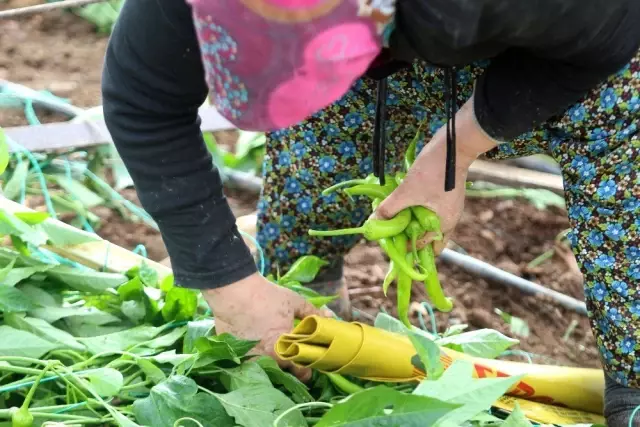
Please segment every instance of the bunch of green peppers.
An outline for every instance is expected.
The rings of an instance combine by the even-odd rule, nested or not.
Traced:
[[[384,220],[369,218],[361,227],[327,231],[309,230],[311,236],[336,236],[354,234],[362,234],[368,241],[376,241],[390,258],[390,266],[383,283],[383,289],[386,296],[390,284],[395,280],[397,285],[397,303],[398,317],[405,325],[410,326],[409,311],[413,281],[422,281],[435,309],[445,312],[451,311],[453,304],[451,299],[445,296],[437,275],[433,246],[429,244],[418,250],[416,241],[428,232],[433,232],[437,234],[436,240],[442,238],[439,218],[433,211],[421,206],[413,206],[403,210],[390,219]],[[377,177],[370,175],[366,178],[346,181],[323,190],[324,195],[340,189],[350,196],[365,196],[371,199],[373,210],[400,185],[407,172],[400,172],[393,176],[385,176],[385,185],[381,185]],[[405,169],[408,170],[415,160],[416,147],[419,132],[411,143],[405,156]]]

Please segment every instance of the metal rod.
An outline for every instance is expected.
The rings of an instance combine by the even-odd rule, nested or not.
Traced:
[[[533,157],[524,157],[511,160],[513,164],[518,166],[524,168],[540,172],[548,173],[556,175],[561,175],[561,170],[559,166],[550,162],[547,162],[541,159]]]
[[[2,11],[0,11],[0,19],[6,19],[49,11],[59,9],[82,6],[95,3],[105,2],[109,0],[65,0],[56,2],[18,8]]]
[[[547,296],[564,307],[580,314],[587,315],[586,303],[533,282],[527,280],[502,270],[489,264],[469,256],[445,248],[439,258],[445,262],[459,267],[468,273],[494,283],[498,283],[516,288],[525,293],[533,295],[541,294]]]

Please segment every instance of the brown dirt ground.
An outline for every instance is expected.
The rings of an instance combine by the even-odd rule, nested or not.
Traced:
[[[96,35],[89,24],[70,14],[56,11],[15,21],[0,21],[0,78],[24,84],[36,89],[48,89],[60,96],[67,97],[76,105],[89,107],[100,104],[100,76],[106,38]],[[567,364],[577,366],[600,366],[587,318],[558,307],[548,301],[525,295],[517,290],[479,280],[451,266],[439,263],[439,273],[447,293],[456,298],[455,309],[449,314],[436,314],[439,328],[458,323],[467,323],[473,328],[494,328],[510,335],[509,328],[493,310],[499,309],[524,319],[528,323],[531,332],[529,338],[521,338],[521,349],[540,355],[534,362]],[[579,299],[583,298],[581,279],[572,257],[555,256],[536,269],[527,268],[527,263],[554,245],[554,237],[568,226],[565,213],[559,210],[540,211],[522,201],[483,200],[469,200],[454,240],[471,255]],[[383,298],[380,286],[388,264],[376,247],[361,244],[347,258],[346,276],[355,306],[364,313],[373,314],[383,307],[393,313],[393,291],[388,299]],[[100,235],[130,249],[141,243],[147,247],[151,258],[159,260],[167,256],[160,235],[144,226],[127,222],[116,213],[102,209],[97,212],[104,220]],[[247,214],[255,205],[255,198],[229,193],[229,201],[237,215]],[[0,111],[0,126],[14,126],[26,123],[20,111]],[[0,10],[31,4],[38,0],[10,0],[0,5]],[[413,298],[416,303],[426,300],[424,292],[415,285]],[[566,342],[563,336],[571,324],[578,323]],[[123,193],[129,200],[136,200],[134,189]],[[54,115],[41,115],[43,121],[61,120]],[[233,142],[233,135],[225,134],[226,144]],[[417,323],[418,304],[415,304],[414,319]]]

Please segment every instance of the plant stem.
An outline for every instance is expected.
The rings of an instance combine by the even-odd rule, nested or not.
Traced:
[[[555,253],[555,249],[551,249],[546,251],[527,264],[528,268],[533,268],[538,266],[550,259],[552,258]]]
[[[152,382],[148,380],[143,382],[127,385],[122,387],[120,390],[121,391],[133,390],[141,387],[145,387],[153,383]]]
[[[337,388],[341,391],[346,393],[350,395],[364,390],[365,389],[356,384],[348,380],[341,375],[337,374],[329,373],[325,373],[325,374]]]
[[[347,228],[335,230],[309,230],[309,235],[314,236],[327,237],[348,235],[357,234],[362,234],[364,231],[364,227],[358,227],[354,228]]]
[[[287,415],[296,410],[299,410],[305,408],[321,407],[328,408],[332,408],[333,406],[332,404],[324,402],[309,402],[305,403],[302,403],[294,406],[281,413],[273,422],[273,427],[278,427],[279,424]]]

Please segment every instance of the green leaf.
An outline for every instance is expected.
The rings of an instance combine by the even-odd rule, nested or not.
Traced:
[[[135,323],[145,320],[151,322],[158,310],[156,301],[152,300],[147,294],[142,281],[138,275],[124,284],[118,287],[117,291],[123,303],[121,306],[122,313]]]
[[[159,349],[173,346],[178,340],[182,339],[186,331],[186,326],[182,327],[175,328],[168,333],[163,335],[158,336],[155,338],[146,342],[141,343],[140,345],[133,348],[130,351],[137,354],[149,352],[147,351],[152,350],[151,353],[155,353]]]
[[[260,386],[272,387],[270,379],[261,366],[254,361],[247,361],[239,366],[231,369],[224,369],[222,377],[223,382],[229,391],[234,391],[245,387]]]
[[[192,355],[186,354],[177,354],[175,350],[170,350],[155,355],[147,356],[142,357],[146,360],[149,360],[159,364],[170,364],[176,366],[193,357]]]
[[[146,426],[161,427],[174,427],[177,420],[186,417],[194,419],[204,427],[234,427],[233,419],[228,415],[219,401],[213,396],[202,392],[198,393],[198,386],[193,380],[184,376],[172,376],[167,380],[155,386],[151,390],[149,397],[135,401],[133,405],[133,411],[137,420]],[[182,424],[187,425],[186,421]]]
[[[437,344],[421,335],[412,332],[408,335],[417,352],[418,360],[415,360],[415,355],[411,362],[417,367],[426,373],[427,378],[434,380],[440,377],[444,371],[444,367],[440,359],[441,351]]]
[[[119,427],[142,427],[131,420],[116,409],[110,406],[107,406],[108,410],[117,423]]]
[[[443,338],[452,336],[457,335],[462,333],[468,328],[468,324],[459,324],[455,325],[449,326],[443,334]]]
[[[10,238],[13,246],[21,255],[26,256],[30,256],[31,254],[26,242],[19,237],[11,234]]]
[[[154,287],[158,287],[158,273],[153,269],[146,263],[142,262],[139,272],[139,276],[143,283],[147,286]]]
[[[325,414],[315,427],[324,427],[341,426],[345,427],[386,426],[418,427],[431,426],[437,421],[460,406],[456,404],[444,402],[435,398],[405,394],[384,386],[377,386],[352,395],[344,401],[337,404]]]
[[[36,318],[26,317],[16,314],[5,314],[5,323],[13,328],[29,332],[39,337],[52,343],[58,348],[66,348],[78,351],[85,351],[85,347],[76,340],[72,335],[53,326],[43,320]]]
[[[0,285],[0,312],[10,313],[13,312],[26,312],[36,307],[29,298],[23,292],[16,288],[4,285]]]
[[[439,345],[445,347],[476,357],[493,359],[499,356],[506,350],[514,345],[519,344],[518,340],[507,337],[498,331],[489,329],[481,329],[441,338],[435,342]]]
[[[92,325],[98,326],[105,325],[112,323],[120,322],[121,319],[111,314],[104,312],[93,307],[55,307],[47,306],[44,308],[37,308],[29,311],[29,315],[46,321],[52,323],[64,318],[70,324],[80,323],[91,326]]]
[[[197,295],[193,290],[177,287],[172,287],[165,297],[165,303],[161,310],[163,319],[167,322],[174,321],[183,321],[192,319],[196,312],[198,303]]]
[[[160,383],[167,379],[163,371],[155,365],[152,361],[145,359],[136,359],[136,362],[141,369],[144,373],[147,379],[151,381],[155,384]]]
[[[212,319],[203,319],[201,320],[188,322],[187,326],[187,330],[183,344],[183,353],[187,354],[195,352],[195,341],[202,337],[206,337],[210,334],[213,329],[215,325],[215,321]]]
[[[282,370],[278,365],[274,359],[265,356],[260,358],[256,361],[266,373],[273,384],[281,385],[291,394],[292,400],[297,403],[301,403],[310,402],[314,400],[308,390],[307,386],[305,385],[294,376]]]
[[[4,284],[5,279],[7,276],[11,271],[16,263],[17,257],[13,259],[12,259],[10,263],[0,269],[0,284]]]
[[[226,394],[216,394],[216,396],[225,408],[227,413],[235,418],[236,424],[245,427],[273,427],[274,420],[281,414],[294,406],[294,402],[289,399],[286,395],[271,386],[248,386]],[[303,427],[308,425],[305,419],[300,411],[296,409],[292,411],[280,421],[279,426]]]
[[[3,337],[0,341],[0,356],[13,356],[20,357],[39,358],[55,348],[54,344],[28,332],[16,329],[6,325],[0,325],[0,337]]]
[[[116,351],[124,351],[135,345],[150,341],[162,332],[165,328],[158,328],[144,325],[111,334],[93,337],[79,338],[78,341],[85,345],[90,353],[94,354]]]
[[[142,323],[145,318],[147,313],[145,308],[144,303],[138,301],[132,300],[128,300],[130,301],[125,301],[121,304],[120,309],[123,314],[128,319],[135,324]]]
[[[495,311],[506,323],[510,325],[510,330],[513,334],[527,338],[530,334],[530,330],[527,322],[520,318],[511,315],[496,308]]]
[[[391,332],[403,335],[408,335],[409,329],[399,320],[387,314],[383,313],[378,313],[375,319],[374,324],[375,327]],[[428,332],[416,327],[413,327],[409,330],[414,333],[422,336],[427,339],[432,340],[436,337]]]
[[[40,306],[45,307],[60,307],[62,302],[62,297],[59,295],[55,295],[29,282],[27,282],[17,286],[17,288],[33,301],[37,301]]]
[[[516,403],[513,410],[509,416],[500,427],[532,427],[532,424],[528,420],[522,411],[517,403]]]
[[[125,323],[116,324],[101,326],[89,324],[85,324],[80,322],[69,324],[68,319],[64,321],[67,329],[71,333],[77,338],[86,338],[107,335],[125,331],[131,327],[131,324]]]
[[[7,286],[13,286],[37,273],[44,272],[55,267],[54,266],[46,265],[41,266],[25,267],[18,267],[14,268],[7,272],[4,278],[0,278],[0,283]]]
[[[170,289],[174,288],[174,277],[171,273],[171,275],[165,276],[163,280],[161,281],[160,286],[161,291],[165,293],[168,293]]]
[[[109,368],[100,368],[99,370],[90,372],[87,377],[94,391],[103,398],[110,397],[117,395],[124,385],[124,379],[122,374],[117,370]]]
[[[54,278],[66,285],[80,291],[92,293],[100,293],[110,288],[116,288],[127,281],[127,277],[121,274],[111,273],[103,273],[92,271],[79,270],[74,268],[63,266],[58,266],[48,271],[49,277]]]
[[[91,208],[105,204],[105,200],[94,192],[90,190],[82,183],[76,180],[70,179],[62,175],[54,175],[53,177],[58,185],[70,194],[72,195],[73,199],[80,201],[86,208]]]
[[[33,226],[41,223],[51,216],[46,212],[37,212],[15,212],[15,216],[29,225]]]
[[[519,381],[522,376],[479,379],[473,379],[473,366],[470,362],[457,360],[448,368],[438,380],[425,380],[414,390],[413,394],[423,396],[437,398],[444,401],[464,405],[447,415],[437,426],[456,427],[482,411],[489,409],[493,403]]]
[[[9,163],[10,154],[9,153],[9,148],[4,130],[0,127],[0,174],[4,173]]]
[[[338,295],[328,296],[324,296],[317,292],[311,289],[298,284],[298,282],[291,282],[281,285],[297,293],[305,298],[309,302],[317,308],[320,308],[338,298]]]
[[[241,364],[240,358],[246,355],[260,341],[241,340],[227,333],[215,336],[198,338],[195,342],[195,346],[199,353],[214,361],[221,360],[231,360]]]
[[[315,256],[303,256],[295,262],[284,276],[282,276],[278,282],[280,284],[285,284],[292,281],[296,282],[305,283],[311,282],[315,278],[322,267],[328,265],[328,262],[321,259]]]
[[[0,208],[0,235],[8,235],[16,237],[27,243],[33,244],[35,246],[40,246],[45,244],[47,240],[47,237],[45,233],[29,225],[4,209]]]
[[[22,184],[26,181],[28,175],[30,163],[24,160],[17,164],[10,179],[6,181],[3,190],[4,196],[9,199],[15,201],[21,193]]]

